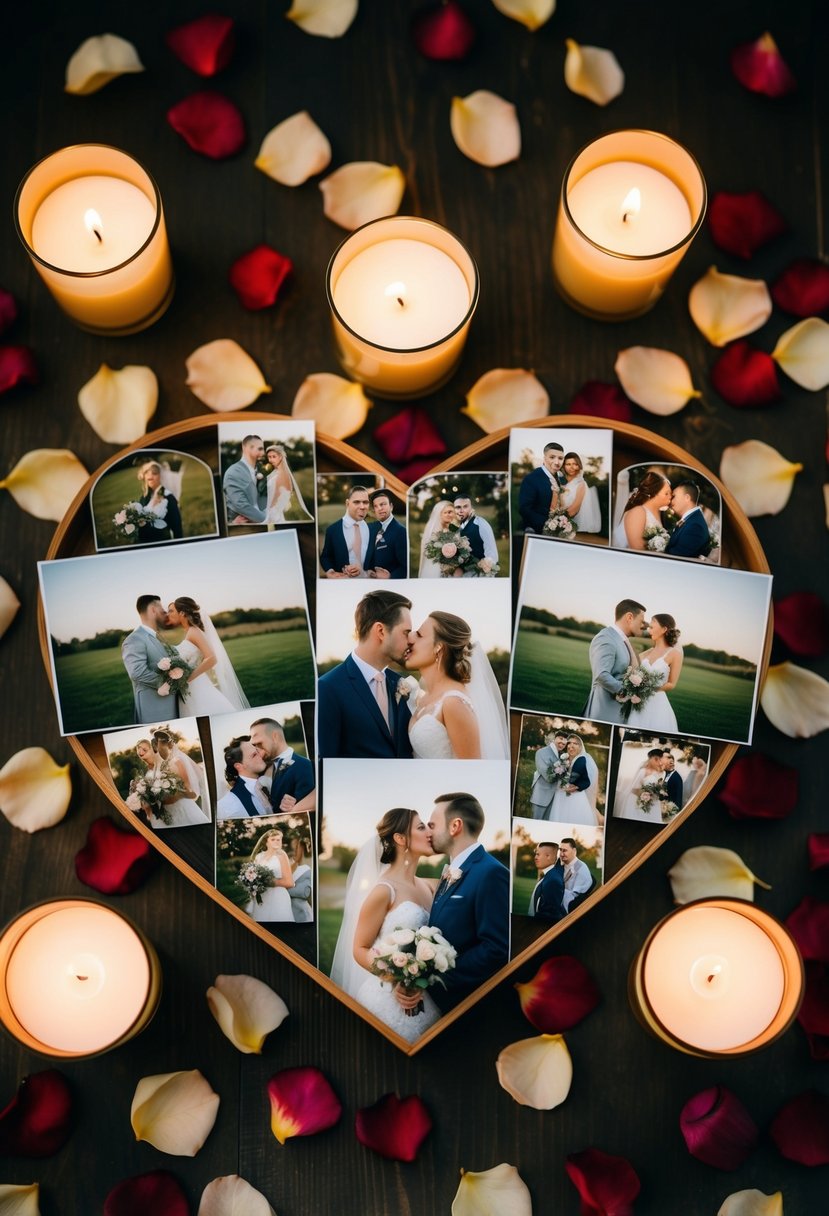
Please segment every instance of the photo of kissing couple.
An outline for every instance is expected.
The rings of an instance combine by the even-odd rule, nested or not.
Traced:
[[[309,759],[300,703],[296,701],[259,706],[255,710],[212,718],[210,724],[217,802],[217,820],[254,819],[280,812],[289,813],[310,812],[316,809],[314,766]]]
[[[625,730],[619,756],[613,803],[613,818],[645,823],[652,827],[666,824],[690,804],[705,781],[710,760],[710,746],[697,740]]]
[[[613,529],[611,543],[615,548],[649,552],[719,564],[721,552],[721,498],[715,486],[694,469],[684,466],[641,464],[622,469],[617,478]]]

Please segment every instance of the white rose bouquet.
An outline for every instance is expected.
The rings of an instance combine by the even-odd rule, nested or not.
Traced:
[[[564,511],[558,510],[552,512],[544,523],[542,531],[543,535],[568,540],[576,539],[577,531],[571,517]]]
[[[436,531],[425,545],[424,552],[426,558],[440,565],[441,577],[454,577],[462,574],[467,567],[471,567],[473,557],[469,540],[457,530],[452,528]]]
[[[163,766],[160,771],[148,773],[141,777],[131,779],[126,805],[132,810],[149,809],[155,818],[159,819],[167,825],[171,825],[172,819],[167,804],[177,799],[185,789],[184,782],[176,775]]]
[[[652,552],[664,552],[667,546],[669,539],[669,534],[667,530],[659,525],[652,525],[644,529],[643,536],[646,550]]]
[[[436,983],[445,984],[441,976],[455,966],[457,952],[443,936],[438,928],[426,925],[416,930],[404,928],[396,928],[372,947],[372,972],[383,982],[394,986],[400,984],[407,990],[418,989],[422,991]],[[415,1016],[424,1010],[421,1002],[406,1012],[408,1016]]]
[[[626,723],[629,719],[632,711],[641,708],[650,697],[660,689],[663,682],[661,673],[642,666],[629,665],[621,677],[622,688],[615,698],[621,703],[621,717]]]
[[[188,678],[194,668],[183,660],[176,652],[165,656],[155,664],[160,674],[160,682],[156,689],[159,696],[177,695],[183,699],[188,695],[189,689]]]

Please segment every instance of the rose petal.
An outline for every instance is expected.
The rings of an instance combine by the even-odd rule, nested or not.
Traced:
[[[267,308],[274,304],[285,281],[293,273],[293,264],[291,260],[269,246],[261,244],[240,257],[232,265],[229,274],[229,280],[241,303],[246,309],[255,310]]]
[[[521,134],[515,106],[494,93],[486,90],[478,90],[463,98],[453,96],[450,114],[450,127],[453,138],[460,151],[470,159],[487,167],[496,167],[517,159],[521,150]]]
[[[668,872],[675,903],[684,904],[700,899],[723,896],[753,901],[755,883],[765,889],[771,888],[751,872],[740,857],[732,850],[711,846],[696,846],[685,851],[674,864]]]
[[[610,50],[589,46],[581,46],[569,37],[566,41],[567,52],[564,67],[565,84],[574,93],[583,97],[603,107],[623,92],[625,81],[624,73],[615,56]]]
[[[111,1190],[104,1201],[103,1216],[190,1216],[190,1206],[186,1194],[174,1176],[167,1171],[157,1170],[123,1180]]]
[[[306,377],[295,396],[291,412],[294,417],[314,420],[319,430],[334,438],[343,439],[360,430],[373,403],[365,396],[361,385],[330,373],[315,373]]]
[[[534,374],[523,369],[499,369],[491,370],[480,377],[466,395],[466,405],[461,410],[486,432],[490,433],[526,421],[546,417],[550,411],[550,401],[547,391]]]
[[[104,34],[86,39],[70,58],[66,68],[65,91],[77,95],[88,95],[101,89],[111,80],[122,74],[143,72],[144,68],[132,43],[114,34]]]
[[[211,91],[202,91],[191,95],[167,110],[167,121],[193,150],[212,159],[224,159],[240,151],[246,140],[246,132],[244,120],[237,106],[221,94]]]
[[[688,302],[690,315],[700,331],[714,346],[721,347],[734,340],[757,330],[767,321],[772,311],[772,301],[765,282],[721,273],[713,265],[691,289]]]
[[[578,1191],[582,1202],[581,1211],[583,1216],[633,1216],[633,1202],[640,1192],[641,1185],[635,1170],[625,1158],[611,1155],[597,1149],[590,1148],[567,1156],[565,1166],[568,1176]]]
[[[781,275],[771,287],[771,294],[775,304],[784,311],[799,317],[805,317],[826,311],[829,307],[829,266],[822,262],[810,259],[800,259],[793,262]]]
[[[829,833],[810,833],[807,839],[809,862],[809,870],[816,870],[829,865]]]
[[[811,592],[798,592],[774,601],[774,633],[792,652],[801,656],[816,657],[824,654],[829,648],[829,609],[819,596]]]
[[[137,1140],[149,1142],[160,1151],[173,1155],[194,1157],[203,1145],[213,1127],[217,1116],[220,1099],[198,1069],[143,1077],[137,1085],[131,1107],[131,1124]]]
[[[816,961],[806,961],[804,965],[805,982],[803,1000],[797,1016],[798,1021],[806,1035],[812,1057],[817,1060],[829,1060],[829,971],[823,963]]]
[[[254,977],[246,975],[218,976],[207,992],[207,1000],[210,1011],[225,1035],[244,1054],[260,1054],[267,1035],[279,1026],[289,1014],[286,1004],[269,986]]]
[[[681,357],[667,350],[640,346],[635,346],[619,352],[614,369],[627,396],[638,405],[657,415],[666,416],[678,412],[690,399],[701,396],[700,392],[694,389],[688,365]]]
[[[761,407],[779,400],[781,396],[775,363],[770,355],[753,347],[745,340],[730,344],[711,369],[710,378],[715,389],[728,403],[736,407]]]
[[[795,475],[803,469],[802,463],[793,464],[784,459],[775,449],[758,440],[748,440],[740,444],[726,447],[723,452],[720,467],[720,477],[749,518],[767,514],[777,514],[782,511],[789,499]]]
[[[798,1095],[787,1103],[778,1111],[769,1128],[769,1134],[780,1152],[785,1158],[807,1166],[829,1164],[829,1103],[824,1095],[814,1090],[809,1090]]]
[[[724,783],[717,796],[727,807],[732,818],[740,820],[753,818],[780,819],[786,818],[794,809],[797,803],[799,774],[796,768],[781,764],[760,752],[751,752],[737,758],[729,768]]]
[[[137,439],[146,432],[148,422],[156,410],[158,399],[158,383],[155,373],[147,366],[128,365],[119,370],[113,370],[103,363],[97,372],[78,392],[78,403],[83,416],[99,437],[109,443],[124,445]]]
[[[71,1091],[64,1075],[56,1069],[48,1069],[25,1077],[16,1094],[0,1113],[0,1154],[9,1156],[44,1157],[55,1155],[64,1145],[72,1132],[73,1103]]]
[[[291,9],[284,15],[305,32],[312,35],[335,38],[345,33],[352,23],[356,15],[358,7],[358,0],[296,0]]]
[[[783,1216],[783,1205],[782,1192],[777,1192],[771,1195],[767,1195],[755,1189],[748,1189],[733,1193],[726,1198],[719,1210],[717,1216]]]
[[[780,97],[796,89],[796,80],[783,59],[773,38],[766,32],[754,42],[741,44],[732,51],[730,58],[731,68],[737,80],[748,90],[774,98]]]
[[[346,230],[353,230],[373,220],[398,213],[407,182],[399,167],[372,162],[350,162],[318,183],[323,196],[323,208],[325,216]]]
[[[725,251],[747,260],[760,248],[771,240],[787,231],[787,223],[783,217],[759,191],[750,191],[745,193],[716,192],[711,199],[708,210],[708,222],[712,238],[715,244]]]
[[[493,0],[493,4],[501,13],[521,23],[529,30],[533,32],[547,22],[555,10],[557,0]]]
[[[0,287],[0,334],[9,329],[17,318],[18,312],[15,298],[11,293]]]
[[[520,1104],[547,1110],[559,1105],[567,1098],[572,1080],[572,1061],[564,1039],[560,1034],[544,1035],[515,1042],[502,1050],[495,1063],[500,1085]]]
[[[745,1107],[731,1091],[718,1085],[700,1092],[686,1102],[680,1114],[680,1128],[690,1154],[704,1163],[723,1170],[736,1170],[748,1157],[755,1146],[759,1135],[758,1129]]]
[[[135,832],[121,829],[109,818],[104,816],[94,820],[90,825],[85,844],[75,857],[75,871],[79,880],[93,889],[105,894],[125,895],[137,890],[145,881],[157,864],[158,854],[144,837]]]
[[[265,381],[258,366],[239,344],[230,339],[218,339],[196,349],[186,360],[187,377],[186,383],[196,397],[210,408],[218,412],[239,410],[251,404],[263,393],[269,393],[273,390]]]
[[[331,159],[331,147],[327,138],[307,111],[301,111],[279,123],[265,136],[254,163],[256,168],[283,185],[296,187],[327,167]]]
[[[29,747],[16,752],[0,770],[0,809],[12,825],[30,833],[55,825],[64,818],[70,802],[72,789],[69,764],[59,767],[47,751],[40,747]]]
[[[88,478],[87,471],[74,454],[68,450],[48,449],[35,449],[25,454],[6,477],[0,481],[0,489],[6,488],[20,507],[38,518],[59,521]]]
[[[451,1206],[451,1216],[532,1216],[532,1202],[529,1190],[515,1167],[505,1162],[483,1172],[462,1171],[461,1181]]]
[[[415,13],[411,23],[411,34],[417,50],[427,58],[440,61],[465,59],[475,41],[476,31],[467,13],[456,0],[443,0],[443,2],[429,4]]]
[[[618,385],[588,380],[571,400],[569,407],[569,412],[624,422],[633,421],[632,404]]]
[[[28,347],[21,345],[1,345],[0,350],[0,394],[7,392],[22,383],[37,384],[39,376],[33,352]]]
[[[421,458],[410,462],[402,467],[398,471],[398,478],[408,485],[412,485],[430,472],[431,472],[434,466],[434,458],[430,457],[428,458]]]
[[[27,1185],[0,1184],[0,1216],[40,1216],[39,1201],[39,1183],[35,1183]]]
[[[436,458],[447,451],[447,447],[430,414],[421,407],[410,406],[400,411],[374,430],[373,435],[385,458],[391,462],[398,464],[420,457]]]
[[[358,1141],[367,1148],[389,1159],[410,1162],[416,1159],[421,1145],[432,1128],[432,1121],[424,1104],[416,1094],[400,1099],[393,1093],[388,1093],[371,1106],[358,1109],[355,1121],[355,1130]]]
[[[760,701],[767,718],[778,730],[792,738],[810,738],[829,727],[829,682],[815,673],[789,662],[785,662],[769,667],[761,692]]]
[[[177,27],[165,34],[165,42],[172,52],[188,67],[200,76],[211,77],[225,68],[229,63],[235,48],[234,20],[217,14],[208,14]]]
[[[342,1110],[341,1104],[324,1074],[316,1067],[298,1067],[280,1071],[271,1078],[266,1086],[271,1106],[271,1131],[282,1146],[288,1138],[311,1135],[335,1125],[339,1120]]]
[[[4,635],[10,626],[20,607],[20,602],[15,592],[6,580],[0,576],[0,638]]]
[[[804,959],[825,963],[829,963],[829,902],[816,900],[810,896],[805,896],[787,918],[785,922],[787,928],[795,940]]]
[[[209,1183],[202,1194],[197,1216],[277,1216],[265,1197],[245,1180],[236,1174],[217,1178]]]
[[[543,962],[533,978],[529,982],[516,984],[522,1011],[533,1026],[544,1034],[556,1034],[575,1026],[587,1016],[601,1000],[600,992],[586,968],[578,959],[570,956],[557,956]]]
[[[771,356],[789,377],[802,387],[812,391],[818,391],[829,385],[829,323],[815,317],[810,317],[799,322],[780,337]]]

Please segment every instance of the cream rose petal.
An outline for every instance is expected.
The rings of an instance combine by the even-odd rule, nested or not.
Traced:
[[[748,516],[775,515],[782,511],[789,499],[795,475],[803,469],[802,464],[789,462],[770,446],[758,440],[747,440],[740,444],[726,447],[723,452],[720,465],[720,477]]]
[[[158,383],[155,373],[147,366],[129,365],[115,371],[103,363],[97,373],[79,390],[78,401],[83,416],[104,442],[119,444],[129,444],[146,432],[148,422],[156,410],[158,399]]]
[[[15,592],[6,580],[0,576],[0,638],[7,631],[20,607],[20,602]]]
[[[296,394],[292,407],[292,415],[298,418],[315,420],[319,430],[334,438],[343,439],[355,433],[363,426],[372,403],[365,395],[361,385],[331,373],[315,373],[307,376]]]
[[[307,111],[301,111],[284,120],[272,129],[264,138],[255,161],[255,167],[283,185],[295,187],[326,168],[331,161],[331,147],[329,141]]]
[[[29,747],[16,752],[0,770],[0,810],[15,827],[30,833],[53,826],[64,818],[70,802],[72,789],[69,765],[58,766],[45,748]]]
[[[254,977],[246,975],[219,975],[206,995],[209,1008],[224,1034],[242,1052],[248,1054],[260,1054],[267,1035],[279,1026],[289,1013],[284,1001],[267,985]]]
[[[778,730],[792,738],[809,738],[829,728],[829,683],[817,674],[787,661],[769,668],[760,696],[761,705],[768,719]]]
[[[625,76],[614,54],[606,49],[589,46],[581,46],[572,39],[566,39],[567,52],[564,67],[564,77],[567,87],[576,94],[584,97],[598,105],[605,105],[621,94],[624,88]]]
[[[783,1197],[780,1191],[770,1195],[765,1194],[754,1188],[733,1193],[726,1198],[719,1210],[717,1216],[783,1216]]]
[[[86,469],[72,452],[64,449],[35,449],[25,454],[0,484],[0,489],[7,489],[20,508],[40,519],[60,521],[73,500],[88,478]]]
[[[503,1163],[488,1170],[477,1172],[462,1172],[462,1178],[451,1208],[451,1216],[532,1216],[532,1204],[530,1192],[515,1166]]]
[[[688,302],[690,314],[697,327],[714,346],[721,347],[760,328],[770,317],[773,305],[766,283],[761,280],[751,280],[741,276],[722,274],[713,265],[691,289]]]
[[[101,89],[111,80],[122,74],[144,72],[144,68],[132,43],[114,34],[105,34],[88,38],[82,43],[71,57],[66,67],[65,92],[77,95],[88,95]]]
[[[520,1104],[546,1110],[561,1104],[568,1095],[572,1079],[572,1060],[562,1035],[542,1035],[513,1043],[501,1051],[496,1062],[496,1068],[500,1085]]]
[[[771,356],[789,377],[802,387],[812,391],[818,391],[829,385],[829,324],[818,317],[810,317],[799,322],[780,337]]]
[[[218,339],[196,349],[186,361],[187,376],[186,383],[196,397],[210,408],[218,412],[239,410],[254,402],[261,394],[272,392],[271,387],[266,383],[258,366],[239,344],[230,339]]]
[[[556,7],[556,0],[493,0],[494,5],[498,11],[522,24],[533,33],[550,19]]]
[[[701,393],[694,389],[688,364],[679,356],[663,349],[638,346],[619,351],[614,369],[627,396],[646,410],[657,415],[666,416],[678,412],[692,398],[700,397]]]
[[[263,1195],[237,1174],[217,1178],[208,1184],[202,1194],[197,1216],[276,1216],[275,1212]]]
[[[451,104],[450,125],[452,136],[459,150],[471,160],[487,167],[496,167],[517,159],[521,150],[521,133],[515,105],[488,90],[477,90],[464,98],[454,97]]]
[[[0,1216],[40,1216],[39,1201],[39,1183],[35,1183],[27,1185],[0,1184]]]
[[[524,422],[545,417],[549,414],[549,394],[533,373],[522,369],[494,369],[481,376],[466,395],[466,406],[460,410],[466,414],[487,433]]]
[[[201,1073],[196,1070],[157,1075],[142,1078],[137,1085],[131,1108],[131,1124],[137,1140],[144,1140],[163,1152],[173,1155],[194,1157],[203,1145],[215,1122],[220,1100]]]
[[[327,218],[338,225],[351,231],[373,220],[396,214],[400,206],[406,185],[405,177],[400,168],[375,162],[350,162],[335,171],[319,183],[323,198],[323,210]]]
[[[358,0],[297,0],[285,15],[305,32],[312,35],[333,38],[339,37],[345,33],[352,23],[358,10]]]
[[[738,854],[730,850],[713,846],[699,846],[687,849],[667,872],[676,904],[686,904],[694,900],[725,896],[752,901],[754,897],[754,884],[771,889],[749,870]]]

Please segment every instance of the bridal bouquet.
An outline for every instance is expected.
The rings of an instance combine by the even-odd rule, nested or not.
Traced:
[[[455,530],[444,529],[436,531],[426,545],[424,551],[425,558],[440,565],[441,577],[454,577],[457,572],[463,573],[464,569],[469,566],[472,559],[471,547],[468,539]]]
[[[156,666],[161,674],[159,686],[155,689],[159,696],[177,695],[183,698],[187,696],[189,689],[188,677],[194,669],[175,652],[165,656],[157,662]]]
[[[667,546],[669,539],[669,534],[667,530],[659,525],[653,525],[646,528],[643,533],[643,538],[645,542],[645,550],[652,552],[664,552]]]
[[[417,929],[397,928],[372,946],[373,960],[371,970],[383,983],[400,984],[407,990],[416,989],[423,990],[436,983],[444,984],[441,975],[454,967],[457,953],[437,927],[427,925]],[[411,1009],[406,1011],[408,1016],[414,1016],[422,1012],[424,1007],[422,1001]]]
[[[643,782],[636,797],[636,808],[644,814],[650,814],[655,808],[659,808],[661,814],[662,803],[667,797],[664,786],[661,781]]]
[[[553,511],[545,522],[542,531],[543,535],[569,540],[575,539],[577,530],[570,516],[564,511]]]
[[[272,870],[266,866],[250,861],[242,867],[235,881],[246,893],[249,901],[253,900],[261,905],[264,892],[275,885],[275,878]]]
[[[161,528],[166,527],[166,523],[137,501],[132,501],[125,504],[113,517],[113,522],[117,534],[126,537],[132,537],[141,527],[149,524]]]
[[[490,578],[498,575],[500,568],[499,563],[490,558],[486,558],[479,559],[474,568],[475,577],[483,577]]]
[[[172,824],[172,818],[166,801],[175,801],[183,792],[185,788],[184,782],[175,774],[163,767],[161,770],[131,780],[126,804],[131,810],[138,811],[148,807],[155,818],[159,819],[167,825]]]
[[[615,698],[621,705],[621,716],[623,721],[628,722],[632,710],[640,708],[655,693],[661,688],[663,681],[660,672],[636,665],[629,665],[621,677],[622,688]]]
[[[548,765],[547,779],[550,784],[564,786],[568,781],[570,768],[568,760],[558,757]]]

